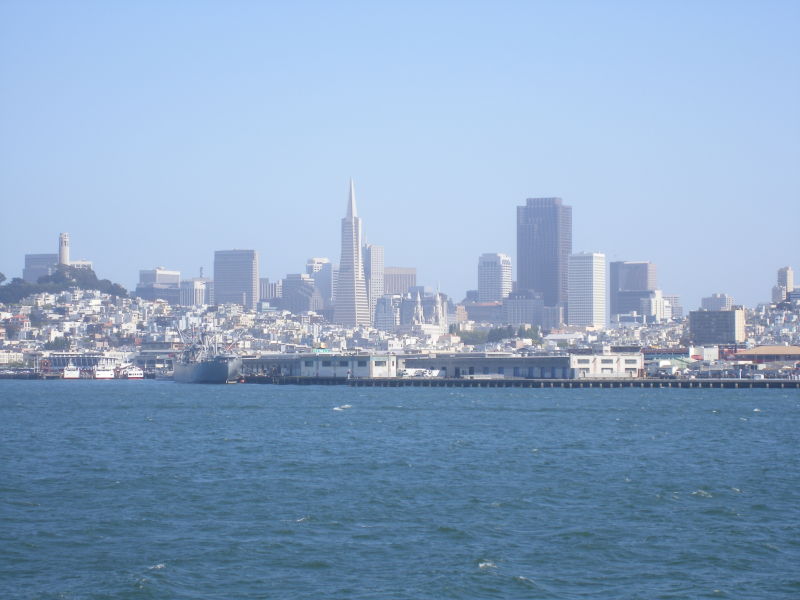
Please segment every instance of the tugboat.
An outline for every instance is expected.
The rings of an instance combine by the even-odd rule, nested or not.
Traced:
[[[173,376],[174,381],[182,383],[226,383],[230,381],[237,381],[241,373],[242,361],[240,357],[230,352],[230,347],[221,349],[217,334],[207,332],[197,332],[193,330],[189,332],[179,332],[184,345],[184,349],[180,356],[175,360]]]

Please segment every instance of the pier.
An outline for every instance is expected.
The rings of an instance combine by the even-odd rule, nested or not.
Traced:
[[[243,378],[243,383],[285,385],[347,385],[353,387],[449,387],[478,388],[529,388],[548,389],[552,388],[589,389],[635,388],[656,389],[671,388],[682,389],[800,389],[800,380],[778,379],[665,379],[643,378],[608,379],[531,379],[512,378],[482,379],[421,377],[371,378],[313,377],[268,375],[252,375]]]

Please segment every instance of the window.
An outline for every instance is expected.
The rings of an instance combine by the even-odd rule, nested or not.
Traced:
[[[504,367],[498,367],[497,372],[499,374],[504,374]]]
[[[339,362],[339,366],[345,367],[348,366],[348,361],[346,360],[340,360]]]
[[[604,364],[613,364],[615,360],[611,359],[601,359],[601,363]]]
[[[483,367],[483,374],[489,374],[489,367]]]
[[[357,366],[360,367],[366,367],[367,365],[367,361],[365,360],[360,360],[357,362]]]
[[[385,360],[376,360],[374,364],[375,364],[376,367],[385,367],[387,363],[387,361]]]
[[[307,367],[313,367],[313,361],[311,360],[307,360],[305,361],[304,362],[304,366]]]
[[[577,362],[579,364],[590,364],[590,359],[578,359]]]
[[[513,376],[516,377],[520,377],[520,367],[516,366],[513,369]]]
[[[323,360],[322,362],[322,366],[325,367],[330,367],[331,365],[331,361],[329,360]]]
[[[638,360],[636,359],[625,359],[625,364],[628,365],[632,364],[634,365],[638,363]]]

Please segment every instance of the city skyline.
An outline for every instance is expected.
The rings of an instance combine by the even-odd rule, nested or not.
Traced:
[[[388,4],[361,10],[354,6],[238,7],[139,4],[124,6],[7,3],[0,7],[0,199],[5,216],[20,224],[0,235],[0,273],[21,277],[24,254],[53,253],[52,236],[63,230],[72,235],[72,259],[91,259],[98,274],[134,289],[138,270],[163,265],[189,276],[211,273],[215,249],[252,247],[262,259],[261,275],[275,281],[302,270],[309,256],[338,258],[341,183],[351,175],[357,180],[368,238],[385,247],[385,264],[416,267],[419,282],[457,297],[476,286],[474,260],[482,253],[506,253],[517,267],[513,210],[528,197],[558,196],[574,209],[573,250],[605,252],[609,261],[650,261],[658,266],[660,287],[692,308],[712,292],[723,291],[747,306],[769,301],[776,268],[800,263],[800,242],[795,230],[800,184],[794,167],[800,160],[800,83],[786,74],[800,71],[800,44],[795,31],[800,9],[795,3],[768,2],[760,5],[532,5],[460,5],[455,22],[451,3],[422,8]],[[138,43],[141,30],[149,31],[148,44]]]

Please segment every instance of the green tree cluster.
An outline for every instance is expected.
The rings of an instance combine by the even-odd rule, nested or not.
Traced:
[[[28,296],[40,293],[57,293],[75,287],[85,290],[95,290],[115,296],[127,297],[127,290],[119,284],[113,283],[107,279],[98,279],[93,270],[63,265],[59,265],[53,274],[41,277],[36,284],[27,282],[20,278],[14,278],[8,283],[0,286],[0,303],[9,304],[16,303]],[[4,275],[0,280],[0,284],[5,279]]]

